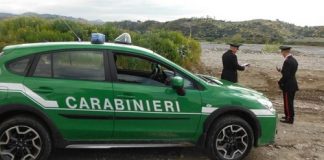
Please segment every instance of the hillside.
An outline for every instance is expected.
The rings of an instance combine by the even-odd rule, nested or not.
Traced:
[[[94,24],[102,24],[105,23],[101,20],[88,20],[81,18],[77,18],[68,16],[64,16],[52,14],[40,14],[32,12],[28,12],[21,14],[2,13],[0,11],[0,20],[7,19],[7,18],[24,17],[35,17],[47,19],[62,19],[74,21],[81,22],[89,23]]]
[[[235,41],[247,43],[261,43],[284,42],[289,39],[301,39],[307,37],[320,38],[324,38],[324,26],[314,27],[302,27],[291,24],[277,20],[278,21],[262,20],[263,19],[238,22],[230,22],[217,20],[209,18],[184,18],[173,21],[165,22],[150,21],[140,22],[125,21],[119,22],[106,22],[121,28],[139,32],[144,32],[148,30],[157,29],[164,29],[178,31],[182,32],[185,36],[191,36],[196,39],[208,41]]]
[[[294,44],[317,45],[324,45],[323,39],[324,37],[324,26],[310,27],[303,27],[277,20],[278,21],[265,20],[261,19],[237,22],[216,20],[211,18],[184,18],[172,21],[164,22],[160,22],[151,20],[142,22],[140,21],[135,21],[105,22],[98,20],[90,21],[82,18],[78,18],[48,14],[40,14],[28,12],[18,15],[7,13],[0,13],[0,21],[14,17],[34,17],[53,20],[58,19],[63,19],[76,22],[80,22],[86,24],[102,26],[106,25],[113,26],[120,29],[143,33],[154,30],[165,30],[178,31],[189,37],[203,41],[214,41],[222,43],[227,42],[254,43],[287,43]]]

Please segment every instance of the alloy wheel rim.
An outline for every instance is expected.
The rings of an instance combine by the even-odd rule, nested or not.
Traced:
[[[5,160],[32,160],[37,158],[41,151],[42,142],[40,137],[38,133],[32,128],[27,126],[19,125],[10,128],[6,130],[1,134],[0,139],[0,157],[4,159]]]
[[[221,130],[217,136],[215,144],[217,152],[225,159],[234,159],[239,157],[243,155],[247,149],[248,147],[248,135],[246,131],[242,126],[236,125],[230,125],[226,126]]]

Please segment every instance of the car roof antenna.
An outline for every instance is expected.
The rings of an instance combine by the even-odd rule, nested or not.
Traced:
[[[83,41],[81,39],[74,31],[71,27],[69,24],[68,26],[68,24],[65,20],[64,18],[60,19],[64,22],[67,27],[71,30],[74,35],[78,40],[79,42]]]

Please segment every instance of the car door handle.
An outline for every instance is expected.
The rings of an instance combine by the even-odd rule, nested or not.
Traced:
[[[49,87],[40,87],[34,90],[34,91],[38,93],[52,93],[53,91],[53,89]]]
[[[122,99],[135,99],[135,96],[131,95],[126,95],[122,94],[124,95],[118,95],[115,97]]]

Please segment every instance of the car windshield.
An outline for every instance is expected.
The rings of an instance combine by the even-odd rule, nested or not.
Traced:
[[[196,74],[196,76],[197,76],[201,79],[208,83],[213,84],[222,85],[223,83],[215,78],[213,77],[204,75]]]

